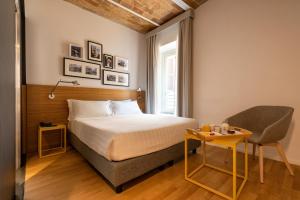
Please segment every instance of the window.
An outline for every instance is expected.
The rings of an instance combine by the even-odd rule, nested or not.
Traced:
[[[156,89],[157,93],[156,112],[160,114],[165,114],[176,115],[177,109],[177,42],[175,41],[159,47],[159,61],[157,74],[158,80],[158,84]]]

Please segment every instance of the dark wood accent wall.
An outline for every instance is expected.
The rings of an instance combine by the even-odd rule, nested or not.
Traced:
[[[37,129],[40,121],[50,121],[54,123],[63,123],[67,124],[68,110],[67,99],[92,100],[119,100],[132,99],[137,100],[141,110],[145,111],[145,91],[139,92],[134,90],[112,89],[94,88],[72,87],[61,86],[56,89],[55,94],[56,96],[54,100],[51,100],[47,97],[53,86],[32,85],[28,85],[22,89],[24,93],[26,89],[26,96],[27,94],[26,103],[26,117],[23,117],[23,120],[26,120],[26,136],[24,136],[26,139],[26,145],[27,153],[31,154],[37,152]],[[48,145],[51,146],[54,141],[48,141]],[[47,146],[47,140],[46,143]]]
[[[16,90],[15,77],[15,2],[11,0],[2,0],[0,8],[0,22],[1,26],[0,31],[0,70],[0,118],[0,200],[9,200],[14,198],[15,192],[15,177],[16,169],[15,171],[16,155],[16,142],[15,137],[16,133],[15,122],[16,117],[15,106],[15,94]]]
[[[21,141],[22,145],[21,146],[21,150],[22,154],[26,156],[26,149],[27,141],[26,137],[27,127],[27,93],[26,89],[27,87],[26,85],[22,85],[21,90],[21,124]]]

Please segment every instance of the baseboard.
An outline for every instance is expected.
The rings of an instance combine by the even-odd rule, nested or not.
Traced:
[[[270,147],[272,148],[265,148],[264,153],[264,157],[269,159],[278,161],[283,162],[279,156],[276,150],[277,149]],[[296,165],[300,166],[300,160],[298,159],[288,157],[288,155],[287,154],[287,158],[290,164]],[[243,144],[241,144],[237,147],[237,151],[243,153],[244,153],[244,148]],[[251,155],[252,155],[252,144],[249,144],[248,149],[248,154]],[[224,147],[219,145],[211,144],[208,145],[212,146],[219,147],[224,149]],[[258,148],[256,154],[257,156],[258,154]]]
[[[273,160],[283,162],[277,152],[276,149],[271,147],[272,148],[264,148],[264,157]],[[300,166],[300,160],[298,159],[291,158],[286,155],[289,162],[291,164]],[[243,145],[239,146],[238,145],[237,151],[243,153],[244,153],[244,149]],[[252,145],[249,145],[248,150],[248,154],[251,155],[252,155]],[[258,148],[256,154],[257,156],[258,154]]]

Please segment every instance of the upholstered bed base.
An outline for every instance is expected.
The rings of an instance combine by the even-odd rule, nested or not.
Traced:
[[[166,149],[161,150],[150,154],[129,159],[122,161],[110,161],[108,160],[91,149],[85,144],[78,139],[75,135],[71,133],[70,136],[70,140],[73,147],[98,171],[106,178],[113,187],[117,193],[121,193],[123,189],[123,185],[131,180],[140,176],[146,173],[167,163],[171,163],[175,160],[182,158],[184,154],[184,142],[174,145]],[[189,151],[193,151],[201,145],[198,141],[190,140],[189,143]]]

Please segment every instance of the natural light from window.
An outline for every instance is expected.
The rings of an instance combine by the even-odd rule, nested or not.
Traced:
[[[158,82],[156,90],[157,91],[156,112],[162,114],[176,115],[177,111],[177,41],[175,41],[170,43],[160,46],[159,51],[159,58],[158,69],[157,74]]]

